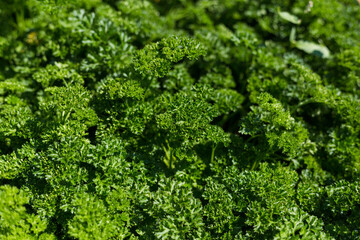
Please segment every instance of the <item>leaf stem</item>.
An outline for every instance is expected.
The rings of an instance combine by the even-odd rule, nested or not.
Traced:
[[[163,159],[164,162],[167,167],[171,169],[174,169],[174,159],[172,155],[172,150],[167,140],[165,140],[167,146],[162,145],[163,151],[164,149],[165,157]]]
[[[214,161],[215,151],[217,147],[217,143],[216,145],[212,147],[211,157],[210,162],[213,162]]]

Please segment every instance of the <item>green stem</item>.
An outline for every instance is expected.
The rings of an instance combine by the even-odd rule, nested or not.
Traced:
[[[210,162],[213,162],[214,161],[215,151],[217,147],[217,143],[216,145],[212,147],[211,157]]]
[[[262,135],[260,134],[252,136],[250,138],[245,141],[245,144],[258,137]]]
[[[309,103],[314,102],[312,98],[310,98],[306,100],[299,103],[291,112],[291,114],[295,113],[300,107]]]
[[[23,31],[25,27],[24,14],[24,9],[20,8],[17,12],[16,10],[15,16],[16,14],[16,21],[18,28],[18,29],[21,33]]]
[[[255,170],[259,162],[259,160],[255,160],[250,170],[252,171]]]
[[[172,155],[172,150],[167,140],[166,139],[166,144],[167,146],[162,145],[163,151],[164,149],[165,156],[163,160],[166,165],[169,169],[174,169],[174,159]]]
[[[170,161],[170,156],[168,151],[164,145],[162,145],[162,147],[164,151],[165,155],[163,159],[164,162],[167,167],[169,168],[170,166],[169,167]]]

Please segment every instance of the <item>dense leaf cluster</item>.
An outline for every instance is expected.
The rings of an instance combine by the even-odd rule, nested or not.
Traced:
[[[272,0],[73,0],[0,0],[0,183],[0,239],[102,239],[360,239],[360,7],[357,1],[349,0],[278,1]]]

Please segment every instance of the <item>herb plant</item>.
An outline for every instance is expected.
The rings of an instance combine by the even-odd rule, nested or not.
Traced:
[[[360,8],[358,1],[348,0],[279,1],[271,0],[76,0],[0,0],[0,167],[0,239],[80,239],[340,239],[360,239]]]

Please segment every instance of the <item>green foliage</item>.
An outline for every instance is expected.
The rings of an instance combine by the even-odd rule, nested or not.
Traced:
[[[68,136],[84,136],[86,130],[90,127],[95,125],[97,121],[97,116],[94,110],[89,107],[90,97],[89,92],[80,85],[74,85],[76,86],[60,87],[54,87],[45,89],[45,92],[51,94],[48,98],[44,99],[40,104],[39,109],[41,116],[41,122],[38,127],[41,132],[39,130],[39,135],[46,142],[52,141]]]
[[[202,218],[202,209],[200,200],[193,196],[191,185],[189,187],[187,177],[183,172],[178,172],[172,180],[172,178],[166,179],[161,179],[159,183],[159,189],[153,193],[151,208],[148,210],[149,214],[153,219],[154,226],[152,227],[153,233],[157,239],[204,239],[207,234],[203,228],[204,224]],[[145,237],[151,234],[147,233]]]
[[[305,239],[333,239],[323,229],[323,224],[322,220],[303,211],[296,201],[297,192],[295,187],[298,180],[297,173],[280,166],[261,164],[259,171],[244,171],[240,173],[238,169],[234,167],[228,169],[215,181],[210,178],[208,180],[208,184],[204,192],[204,196],[209,202],[206,206],[205,214],[208,218],[210,230],[217,234],[227,236],[228,239],[237,238],[241,238],[288,239],[296,238]]]
[[[304,210],[311,212],[322,218],[325,224],[325,228],[335,239],[339,238],[348,239],[356,239],[358,236],[356,223],[359,216],[359,181],[352,182],[352,183],[342,180],[327,186],[324,188],[320,187],[318,183],[310,181],[311,178],[299,184],[298,193],[299,193],[298,197],[300,205],[302,206]]]
[[[126,198],[125,194],[115,190],[108,194],[108,197],[105,202],[92,196],[89,194],[82,194],[80,197],[76,198],[72,201],[72,205],[77,208],[75,212],[75,217],[69,222],[69,234],[73,237],[79,239],[110,239],[115,237],[121,239],[125,238],[129,233],[127,226],[129,221],[128,210],[130,203]],[[111,206],[107,207],[106,208],[106,203]]]
[[[137,51],[135,56],[134,67],[137,72],[144,76],[164,77],[169,71],[173,63],[176,63],[185,58],[189,60],[193,60],[198,58],[200,56],[205,54],[205,50],[201,46],[200,44],[191,39],[183,37],[169,37],[171,38],[162,39],[161,41],[154,44],[146,45],[144,49]]]
[[[284,239],[359,239],[360,213],[360,26],[360,8],[357,1],[343,0],[284,1],[216,0],[77,0],[0,0],[0,167],[0,239]]]
[[[279,102],[268,94],[262,94],[258,97],[259,103],[259,107],[253,107],[252,110],[243,121],[240,131],[243,134],[248,134],[254,138],[258,135],[264,135],[270,147],[271,148],[280,149],[291,157],[293,157],[300,153],[303,145],[308,138],[308,134],[306,129],[290,115],[290,113],[283,108],[280,102]]]
[[[24,205],[29,203],[29,199],[24,192],[15,187],[5,186],[0,187],[0,235],[1,239],[7,240],[18,239],[56,239],[54,235],[46,233],[47,224],[46,220],[42,219],[37,215],[32,214],[28,213]]]

